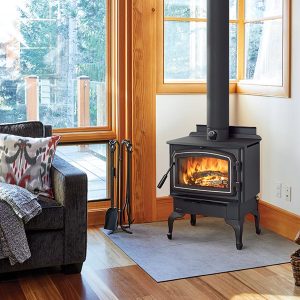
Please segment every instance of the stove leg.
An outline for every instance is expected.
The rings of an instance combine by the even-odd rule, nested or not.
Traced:
[[[243,226],[244,220],[237,220],[225,219],[226,223],[231,226],[232,226],[235,232],[236,242],[236,246],[237,250],[241,250],[243,247],[242,239],[243,231]]]
[[[191,217],[190,222],[192,226],[195,226],[196,224],[196,215],[195,214],[191,214]]]
[[[252,213],[255,219],[255,222],[256,234],[260,235],[259,234],[261,233],[260,224],[260,215],[258,207],[258,200],[257,203],[256,210]]]
[[[168,239],[170,240],[172,239],[173,225],[173,224],[176,218],[177,219],[184,217],[185,214],[183,213],[179,213],[175,211],[169,216],[168,221],[168,225],[169,231],[167,235]]]

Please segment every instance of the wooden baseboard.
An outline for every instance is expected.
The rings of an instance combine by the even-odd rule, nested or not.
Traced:
[[[270,230],[282,236],[291,240],[294,240],[296,235],[300,229],[300,216],[277,207],[264,201],[259,201],[259,208],[261,220],[260,222],[262,227]],[[253,218],[250,214],[246,219],[253,220]]]
[[[293,241],[300,228],[300,216],[277,207],[264,201],[259,201],[259,207],[261,218],[261,226]],[[101,202],[92,202],[88,203],[88,226],[99,226],[104,224],[106,212],[110,205],[110,201],[103,201]],[[156,206],[157,208],[155,221],[165,221],[173,210],[173,201],[172,197],[166,196],[164,197],[158,197]],[[246,219],[253,221],[253,217],[249,214]],[[186,218],[190,218],[187,215]]]
[[[106,212],[110,206],[110,202],[108,201],[99,201],[95,202],[89,202],[88,205],[88,226],[97,226],[104,225],[105,220],[105,216]]]
[[[261,219],[261,226],[293,241],[300,228],[300,216],[277,207],[268,203],[264,201],[259,201],[259,208]],[[168,196],[164,197],[157,197],[157,215],[156,221],[162,221],[167,220],[169,215],[173,209],[173,199]],[[253,217],[249,214],[246,219],[253,221]]]

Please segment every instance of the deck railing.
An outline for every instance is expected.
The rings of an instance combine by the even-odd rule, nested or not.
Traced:
[[[74,123],[77,123],[75,127],[100,126],[104,126],[106,122],[106,87],[105,82],[90,81],[89,76],[81,76],[76,79],[76,90],[73,94],[73,99],[68,99],[69,109],[75,111],[74,115],[75,117]],[[45,79],[43,79],[43,84],[37,75],[31,75],[24,78],[25,86],[25,93],[26,115],[27,120],[40,120],[40,105],[53,107],[53,103],[51,103],[50,87],[46,89],[45,83]],[[43,96],[41,91],[42,85],[44,90],[47,90],[47,97],[46,102],[39,98]],[[68,107],[67,103],[65,107]],[[60,99],[55,101],[60,101]]]

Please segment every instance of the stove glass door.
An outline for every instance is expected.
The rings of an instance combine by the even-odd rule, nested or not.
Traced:
[[[231,160],[229,156],[219,154],[202,152],[182,152],[175,155],[176,164],[175,173],[175,187],[183,189],[217,192],[231,193],[231,183],[230,179],[231,167]]]

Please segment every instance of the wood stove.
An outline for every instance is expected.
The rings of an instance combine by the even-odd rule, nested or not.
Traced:
[[[196,132],[192,132],[189,136],[169,141],[170,149],[170,168],[159,184],[158,188],[162,186],[169,172],[171,177],[170,184],[170,193],[174,200],[174,210],[168,220],[169,231],[168,238],[172,239],[173,224],[175,219],[181,218],[186,214],[191,214],[191,225],[196,225],[196,215],[201,214],[207,216],[221,217],[234,228],[236,239],[236,249],[241,250],[243,246],[242,239],[244,219],[246,214],[251,213],[255,216],[256,233],[260,234],[258,204],[257,195],[260,190],[260,145],[261,137],[256,134],[256,127],[229,127],[229,0],[208,0],[207,5],[207,43],[208,47],[207,100],[207,125],[197,125]]]

